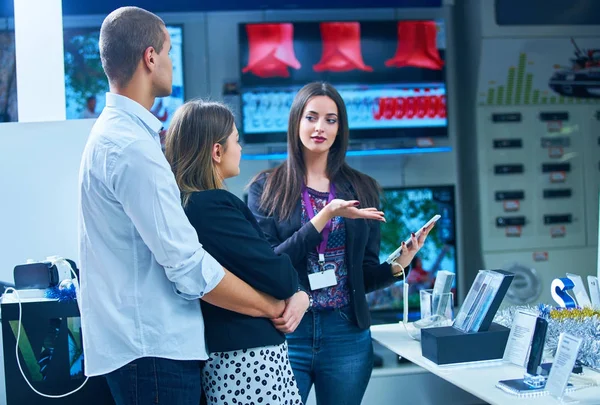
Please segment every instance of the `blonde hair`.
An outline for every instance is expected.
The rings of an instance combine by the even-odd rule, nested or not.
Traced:
[[[223,104],[215,102],[209,102],[197,99],[187,102],[176,111],[166,135],[165,148],[166,158],[170,164],[182,196],[183,206],[187,205],[191,193],[199,191],[224,188],[223,180],[214,164],[212,157],[213,144],[220,143],[226,151],[226,143],[235,122],[233,114],[229,108]]]

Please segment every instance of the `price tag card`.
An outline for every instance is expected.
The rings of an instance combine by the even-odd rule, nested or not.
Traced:
[[[503,358],[503,360],[525,368],[525,366],[528,358],[530,346],[532,341],[535,329],[537,317],[537,314],[529,311],[518,311],[515,316],[510,332]]]
[[[566,227],[564,226],[555,226],[550,228],[550,234],[552,238],[557,238],[564,237],[566,234]]]
[[[582,343],[582,339],[567,333],[562,333],[559,338],[558,348],[554,360],[545,388],[549,391],[551,395],[559,399],[563,397],[570,376],[578,355],[579,349]]]
[[[520,206],[520,202],[517,200],[507,200],[503,202],[503,207],[505,212],[514,212],[519,210]]]
[[[508,237],[520,237],[522,233],[522,227],[520,226],[507,226],[505,229],[505,235]]]
[[[548,121],[547,124],[547,131],[550,133],[556,132],[560,132],[562,129],[563,124],[562,121]]]
[[[551,172],[550,175],[550,182],[553,183],[562,183],[566,181],[566,172],[562,171],[558,171],[560,172]]]
[[[560,158],[563,156],[564,152],[562,147],[550,147],[548,150],[549,157],[552,158]]]
[[[533,255],[533,260],[536,262],[541,262],[548,261],[548,256],[549,258],[548,252],[544,251],[540,251],[538,252],[534,252]]]
[[[432,138],[417,138],[416,141],[417,146],[420,147],[430,147],[434,146],[434,142]]]

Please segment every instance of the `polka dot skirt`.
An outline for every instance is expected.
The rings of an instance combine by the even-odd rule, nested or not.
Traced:
[[[287,342],[279,345],[225,352],[215,352],[211,353],[203,368],[203,388],[209,405],[302,405],[301,399],[288,356]]]

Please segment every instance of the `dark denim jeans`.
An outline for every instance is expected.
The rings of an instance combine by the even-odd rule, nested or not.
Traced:
[[[311,388],[314,382],[317,405],[360,405],[370,378],[373,366],[373,351],[370,330],[360,330],[356,325],[352,311],[347,308],[327,311],[311,311],[305,314],[303,319],[294,333],[287,335],[289,355],[293,371],[298,384],[303,403],[305,404]]]
[[[151,357],[138,359],[110,373],[105,376],[114,399],[117,405],[143,405],[154,404],[177,405],[200,405],[201,389],[201,361],[181,361]]]

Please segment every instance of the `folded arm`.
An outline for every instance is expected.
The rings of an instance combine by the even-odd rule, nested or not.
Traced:
[[[219,262],[238,277],[258,290],[279,299],[286,299],[292,296],[298,290],[298,276],[288,256],[275,253],[257,225],[253,217],[241,200],[225,190],[209,190],[194,194],[185,210],[191,223],[196,230],[199,240],[207,251],[211,253]]]
[[[266,294],[256,290],[229,271],[225,269],[225,275],[221,282],[213,289],[202,297],[202,300],[219,307],[250,316],[255,317],[275,318],[281,316],[285,309],[285,302],[274,298]]]

